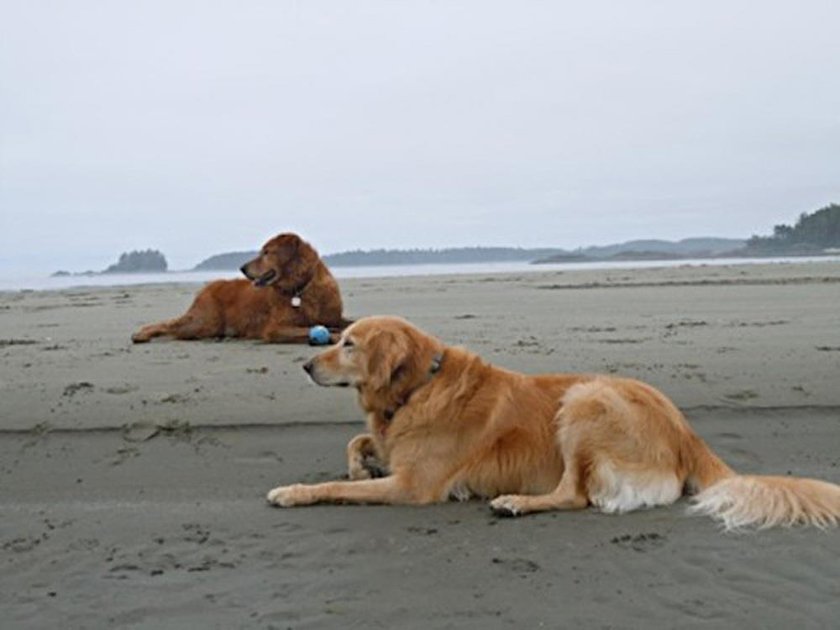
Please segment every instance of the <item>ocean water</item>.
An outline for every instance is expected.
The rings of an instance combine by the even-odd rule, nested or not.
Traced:
[[[481,274],[526,273],[596,269],[629,269],[692,266],[712,266],[762,264],[774,263],[799,264],[809,262],[840,262],[840,256],[820,256],[816,257],[785,257],[750,259],[738,258],[669,260],[665,261],[612,261],[531,265],[526,262],[512,262],[445,264],[360,266],[354,267],[331,267],[332,273],[338,278],[362,278]],[[109,274],[105,275],[56,277],[44,276],[16,276],[0,277],[0,291],[43,290],[57,290],[81,287],[99,287],[170,283],[203,284],[212,280],[242,277],[237,271],[171,271],[164,273]]]

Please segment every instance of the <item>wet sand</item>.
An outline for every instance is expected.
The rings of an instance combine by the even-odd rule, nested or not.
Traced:
[[[146,286],[0,294],[0,606],[6,627],[259,628],[377,627],[384,628],[604,627],[830,627],[840,616],[840,533],[800,530],[724,536],[710,520],[684,516],[685,504],[615,517],[588,511],[499,521],[478,501],[429,507],[334,506],[281,510],[266,507],[263,494],[275,484],[336,478],[344,474],[344,445],[362,426],[352,391],[319,389],[307,383],[299,366],[316,350],[243,341],[163,342],[132,347],[128,336],[138,325],[178,314],[190,303],[195,285]],[[400,314],[452,344],[466,345],[499,365],[527,372],[574,371],[618,373],[647,380],[670,395],[714,449],[739,471],[811,476],[840,481],[840,263],[798,264],[343,280],[342,287],[349,315]]]

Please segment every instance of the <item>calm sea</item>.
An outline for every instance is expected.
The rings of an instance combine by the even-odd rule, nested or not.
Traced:
[[[840,261],[840,256],[745,259],[741,258],[725,259],[691,259],[668,261],[633,261],[547,264],[535,265],[523,262],[405,265],[342,267],[332,267],[331,271],[338,278],[361,278],[480,274],[526,273],[596,269],[625,269],[693,266],[711,266],[779,263],[834,262]],[[172,271],[167,273],[145,274],[113,274],[93,276],[50,277],[46,276],[18,277],[0,277],[0,291],[39,290],[55,290],[80,287],[96,287],[170,283],[187,283],[202,284],[214,279],[242,277],[238,272],[208,271]]]

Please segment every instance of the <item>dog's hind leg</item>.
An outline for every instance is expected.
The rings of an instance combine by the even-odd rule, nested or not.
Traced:
[[[555,490],[547,494],[539,495],[503,495],[491,500],[490,506],[494,513],[501,516],[517,516],[529,513],[556,510],[574,510],[586,508],[589,503],[587,496],[581,489],[579,464],[574,459],[570,459],[559,484]]]
[[[149,342],[152,338],[170,335],[171,326],[175,320],[170,320],[143,326],[138,331],[133,334],[131,338],[133,343],[144,343]]]
[[[214,326],[212,322],[207,322],[205,318],[199,318],[189,313],[178,318],[144,326],[132,335],[132,342],[137,343],[145,343],[156,337],[167,336],[182,340],[186,340],[221,336],[221,331],[217,330],[219,326]]]
[[[569,388],[557,417],[557,444],[561,452],[565,468],[560,484],[551,494],[533,496],[501,496],[490,504],[499,513],[512,515],[556,509],[579,509],[591,504],[605,512],[618,513],[649,507],[672,504],[682,493],[686,471],[680,465],[678,446],[682,429],[678,413],[663,403],[660,395],[635,383],[596,380]]]
[[[590,505],[587,490],[592,461],[587,438],[591,423],[588,418],[592,410],[586,410],[582,413],[564,400],[556,415],[557,428],[555,446],[560,452],[563,462],[563,473],[559,483],[553,491],[542,495],[504,495],[497,497],[490,502],[490,506],[494,513],[501,516],[516,516],[529,513],[556,510],[573,510],[582,509]]]
[[[198,294],[191,305],[185,313],[179,317],[161,322],[144,326],[132,335],[132,342],[137,343],[145,343],[156,337],[167,336],[182,340],[221,337],[225,334],[223,317],[219,305],[215,302],[211,293],[206,288]]]

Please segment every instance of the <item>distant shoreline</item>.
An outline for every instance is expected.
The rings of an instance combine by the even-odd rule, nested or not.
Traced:
[[[764,259],[832,256],[840,253],[838,248],[793,243],[773,247],[757,245],[743,240],[712,237],[697,237],[673,241],[650,239],[568,250],[556,248],[486,247],[460,247],[437,249],[397,249],[355,250],[323,255],[322,259],[330,268],[373,267],[517,263],[533,265],[606,263],[613,262],[662,262],[729,259]],[[163,255],[154,250],[121,255],[121,262],[101,271],[71,272],[64,269],[50,275],[56,278],[89,278],[113,275],[142,274],[165,274],[169,272]],[[258,255],[257,251],[238,251],[212,255],[191,268],[177,273],[202,272],[235,272],[246,262]],[[131,265],[125,264],[122,258],[135,256]],[[150,259],[150,264],[146,266],[144,256]]]
[[[564,263],[611,262],[609,261],[623,262],[640,261],[659,262],[689,260],[697,260],[738,259],[753,260],[783,258],[812,258],[837,256],[840,251],[821,251],[823,252],[804,251],[764,253],[756,252],[729,252],[702,256],[673,254],[669,255],[653,252],[638,252],[630,251],[607,257],[553,256],[548,258],[532,261],[531,264],[538,265]]]
[[[358,278],[393,278],[427,276],[472,275],[493,276],[507,274],[528,274],[582,272],[589,270],[672,268],[698,266],[731,266],[765,264],[799,264],[811,262],[820,263],[840,262],[840,255],[740,258],[721,258],[664,260],[596,261],[537,264],[521,261],[448,264],[437,263],[398,265],[332,266],[332,270],[337,279]],[[139,273],[76,275],[53,277],[47,275],[29,276],[0,277],[0,292],[19,291],[56,291],[86,287],[116,287],[149,284],[165,285],[170,284],[186,284],[195,285],[219,279],[233,279],[242,277],[238,270],[171,270],[163,273]]]
[[[330,268],[344,267],[410,265],[504,263],[513,262],[525,263],[560,262],[597,262],[619,256],[629,259],[656,260],[668,260],[678,256],[687,259],[722,255],[744,249],[745,240],[713,237],[695,237],[674,241],[655,239],[637,240],[601,246],[593,246],[572,250],[557,248],[533,248],[488,246],[412,249],[379,249],[346,251],[323,255],[322,259]],[[243,263],[257,255],[257,251],[238,251],[213,255],[197,264],[194,269],[201,271],[238,269]]]
[[[732,259],[755,260],[789,258],[806,258],[835,257],[839,255],[839,251],[782,253],[746,253],[730,252],[721,254],[696,256],[692,255],[669,254],[658,252],[638,252],[630,251],[611,256],[595,257],[574,254],[553,256],[536,260],[516,259],[502,259],[468,260],[454,263],[446,260],[431,260],[419,262],[403,262],[395,264],[388,262],[370,262],[363,264],[355,264],[327,261],[328,267],[333,268],[387,267],[395,266],[420,267],[431,265],[471,265],[515,263],[524,263],[530,265],[576,264],[620,262],[669,262]],[[227,272],[238,271],[238,267],[201,267],[197,266],[189,269],[177,270],[140,270],[119,272],[107,271],[98,272],[94,271],[76,272],[59,271],[52,273],[50,277],[59,278],[100,277],[128,275],[160,275],[188,273]]]

